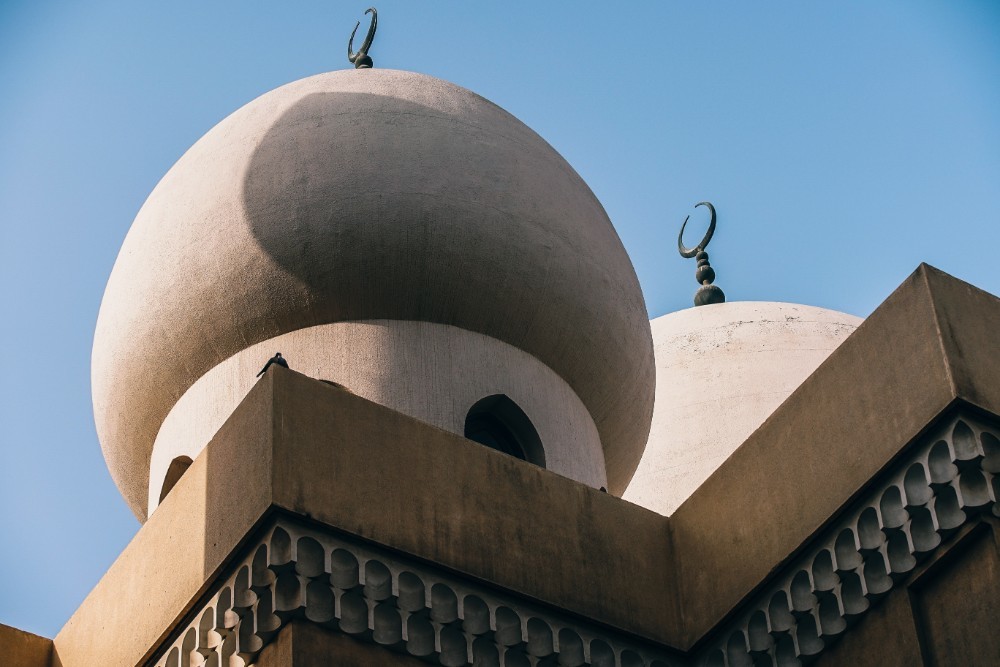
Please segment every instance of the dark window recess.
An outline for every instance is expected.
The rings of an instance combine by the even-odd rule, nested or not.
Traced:
[[[505,395],[500,394],[487,397],[479,401],[470,409],[465,422],[465,437],[493,449],[540,466],[545,467],[544,450],[536,430],[530,420],[517,404]]]
[[[159,499],[159,502],[162,502],[177,482],[192,464],[192,459],[186,456],[179,456],[172,461],[165,476]]]

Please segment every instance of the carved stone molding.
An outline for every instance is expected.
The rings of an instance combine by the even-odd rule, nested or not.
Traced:
[[[189,624],[153,664],[157,667],[242,667],[251,664],[284,625],[294,618],[304,618],[329,629],[437,664],[452,667],[468,665],[523,667],[548,665],[618,667],[677,667],[684,663],[659,650],[571,618],[562,618],[530,602],[431,568],[281,517]]]
[[[780,576],[755,597],[755,603],[734,622],[712,633],[714,639],[694,663],[706,667],[798,666],[815,658],[860,619],[957,530],[984,512],[1000,517],[1000,430],[969,414],[958,415],[931,430],[893,466],[888,478],[864,495],[854,508],[830,524]]]

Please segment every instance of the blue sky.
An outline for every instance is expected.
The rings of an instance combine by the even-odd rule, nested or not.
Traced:
[[[675,250],[677,228],[695,203],[707,198],[719,208],[719,226],[709,251],[729,300],[791,301],[867,315],[923,260],[996,294],[1000,289],[1000,6],[991,0],[849,2],[649,2],[626,8],[612,3],[464,2],[379,2],[380,28],[371,54],[377,67],[417,70],[469,87],[524,120],[568,159],[602,200],[636,266],[651,317],[689,306],[695,286],[693,262],[681,260]],[[314,73],[346,67],[346,39],[367,5],[338,2],[193,2],[0,0],[0,267],[5,300],[0,337],[7,361],[0,385],[3,463],[0,467],[0,622],[53,637],[138,528],[105,469],[92,418],[89,373],[91,341],[103,289],[126,231],[149,191],[179,156],[217,121],[267,90]],[[706,223],[698,210],[690,244]]]

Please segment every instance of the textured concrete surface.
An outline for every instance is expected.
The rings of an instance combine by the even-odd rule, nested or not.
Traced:
[[[634,471],[647,438],[653,399],[654,370],[650,332],[643,298],[631,263],[603,208],[583,181],[547,143],[502,109],[462,88],[419,74],[376,69],[340,71],[311,77],[272,91],[234,113],[200,139],[162,179],[141,209],[123,245],[106,290],[95,334],[92,379],[96,423],[109,469],[137,517],[145,518],[150,457],[156,433],[173,405],[205,372],[251,345],[305,327],[353,320],[396,319],[448,324],[498,339],[535,357],[565,380],[591,413],[605,451],[609,489],[620,494]],[[385,359],[386,364],[407,364],[407,359]]]
[[[1000,395],[996,380],[1000,371],[1000,300],[927,265],[921,265],[691,496],[669,519],[675,545],[688,645],[741,600],[782,561],[812,535],[930,423],[959,399],[1000,415]]]
[[[0,663],[5,667],[50,667],[53,654],[53,643],[51,639],[38,636],[0,623]]]
[[[912,612],[906,591],[902,590],[891,595],[872,610],[863,621],[847,632],[830,650],[823,653],[813,664],[817,667],[869,666],[876,667],[919,667],[925,664],[921,658]],[[948,664],[965,667],[973,667],[970,663],[945,663],[944,667]]]
[[[265,409],[239,411],[229,419],[210,444],[211,458],[205,452],[194,461],[150,520],[146,522],[53,640],[62,667],[91,667],[95,665],[142,665],[149,654],[213,579],[236,547],[245,539],[270,506],[271,449],[261,444],[269,442],[273,429],[271,410]],[[270,396],[270,383],[261,383],[257,401],[266,401]]]
[[[634,633],[667,641],[678,624],[665,592],[671,590],[670,546],[664,518],[613,496],[467,440],[337,388],[283,368],[273,367],[246,397],[56,637],[55,645],[64,667],[140,664],[224,567],[226,561],[270,511],[283,509],[475,578]]]
[[[462,436],[467,413],[478,400],[496,394],[506,394],[528,415],[544,447],[546,468],[596,488],[607,485],[603,452],[597,429],[585,406],[562,378],[529,354],[493,338],[454,327],[430,323],[384,320],[321,325],[291,332],[247,348],[212,369],[192,386],[171,410],[157,436],[152,454],[149,493],[150,513],[156,506],[170,462],[181,455],[194,459],[253,386],[262,364],[276,351],[281,350],[293,369],[312,377],[336,381],[358,395]]]
[[[255,667],[343,667],[382,667],[389,665],[404,667],[426,667],[427,663],[416,658],[375,645],[363,643],[343,634],[331,632],[304,621],[296,621],[281,630],[273,643],[266,647],[255,663]]]
[[[622,498],[669,516],[788,396],[862,322],[860,318],[830,310],[795,304],[763,302],[731,302],[692,308],[662,316],[651,322],[657,373],[655,405],[649,439],[639,466]]]
[[[663,517],[607,494],[445,432],[294,373],[274,383],[275,439],[273,475],[275,505],[431,562],[640,635],[660,639],[668,638],[677,624],[663,596],[672,589],[671,549]],[[414,442],[428,442],[426,450],[411,447]]]
[[[966,538],[936,562],[910,586],[909,600],[914,616],[916,641],[927,664],[940,665],[990,666],[1000,664],[1000,632],[998,628],[997,606],[1000,599],[1000,536],[997,521],[991,520],[970,531]]]

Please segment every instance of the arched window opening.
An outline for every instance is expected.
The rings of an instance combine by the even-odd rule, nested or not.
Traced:
[[[545,466],[545,454],[538,434],[530,420],[517,404],[505,395],[499,394],[484,398],[474,404],[467,414],[464,433],[466,438],[496,450],[543,467]]]
[[[165,476],[159,499],[161,503],[172,489],[177,482],[192,464],[192,458],[182,455],[174,459],[169,466]]]

